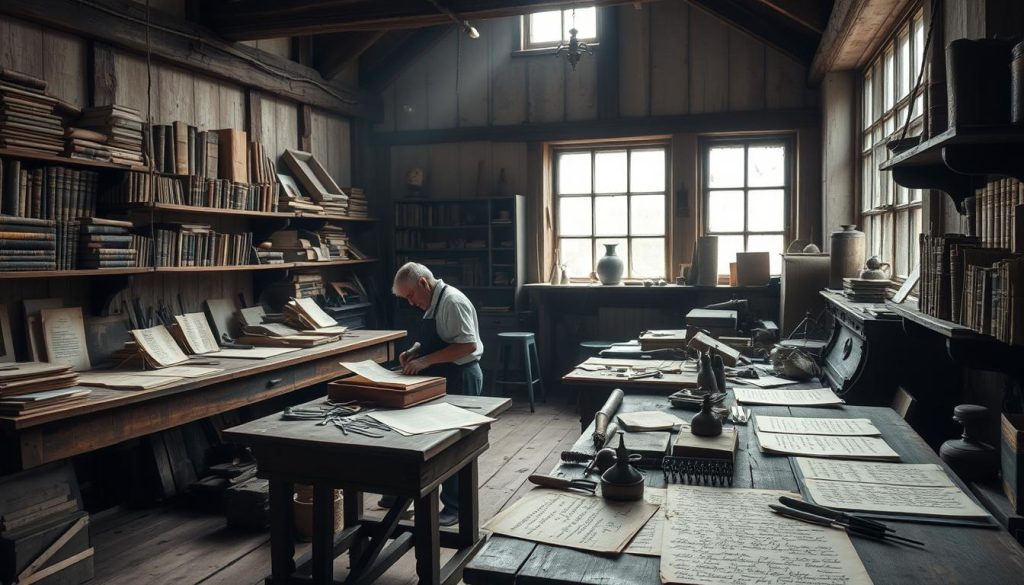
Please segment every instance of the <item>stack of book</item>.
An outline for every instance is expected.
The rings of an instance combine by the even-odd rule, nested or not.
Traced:
[[[321,214],[324,213],[324,207],[314,203],[306,197],[299,194],[292,193],[289,189],[280,189],[280,194],[278,202],[278,209],[282,211],[293,212],[305,212]]]
[[[979,246],[977,238],[960,234],[947,234],[939,236],[932,236],[928,234],[921,234],[919,238],[920,248],[920,259],[919,309],[926,314],[947,320],[953,320],[952,306],[954,302],[959,303],[959,297],[952,297],[953,286],[963,282],[963,270],[951,270],[951,252],[955,246]]]
[[[345,216],[348,214],[348,198],[344,195],[329,194],[329,195],[322,197],[317,203],[322,207],[325,214]]]
[[[46,81],[18,72],[0,69],[0,147],[37,151],[53,154],[60,154],[64,148],[62,119],[53,111],[58,100],[45,94]]]
[[[280,283],[276,286],[286,289],[289,297],[296,298],[310,298],[325,294],[325,288],[322,274],[318,271],[310,271],[306,272],[292,272],[288,281],[284,283]]]
[[[237,265],[245,265],[250,264],[252,244],[252,232],[247,232],[234,234],[217,232],[208,225],[202,224],[167,224],[158,226],[155,230],[155,242],[156,266],[161,267],[226,266]]]
[[[354,218],[369,218],[368,203],[363,188],[352,187],[347,190],[348,200],[348,216]]]
[[[69,365],[34,362],[24,362],[7,366],[0,373],[0,416],[16,416],[46,412],[67,406],[72,403],[84,401],[91,391],[77,386],[78,376]]]
[[[884,303],[886,299],[886,292],[891,283],[889,280],[862,279],[860,278],[843,278],[843,284],[844,294],[849,300],[854,302],[875,303]]]
[[[270,239],[273,251],[282,252],[284,261],[289,262],[296,262],[315,261],[326,259],[326,253],[321,247],[320,236],[315,232],[304,230],[280,230],[271,234]]]
[[[138,110],[120,105],[108,105],[83,109],[81,116],[75,124],[75,127],[93,131],[106,137],[106,145],[110,152],[112,162],[135,167],[145,167],[146,163],[143,148],[143,130],[144,122]]]
[[[1017,179],[995,179],[987,183],[986,187],[976,190],[976,231],[983,246],[988,247],[1012,248],[1017,253],[1024,252],[1021,246],[1014,243],[1015,233],[1018,241],[1024,238],[1020,228],[1015,229],[1016,206],[1024,204],[1024,185]]]
[[[327,225],[319,230],[319,234],[321,242],[321,248],[326,250],[328,257],[323,259],[338,260],[348,259],[349,238],[346,232],[342,227],[335,225]]]
[[[112,160],[112,153],[106,143],[108,139],[106,135],[89,129],[69,127],[65,131],[65,155],[71,158],[87,160],[95,160],[108,162]]]
[[[270,243],[266,242],[255,248],[255,254],[257,259],[257,263],[262,264],[279,264],[284,263],[284,256],[283,252],[273,250],[270,246],[264,245]]]
[[[130,247],[136,251],[134,267],[149,267],[153,266],[153,238],[140,234],[132,234]]]
[[[56,221],[50,220],[0,215],[0,270],[9,271],[36,270],[56,270]]]
[[[265,147],[259,142],[253,141],[249,143],[249,171],[250,177],[249,182],[258,185],[273,185],[276,189],[277,185],[277,175],[276,166],[271,157],[267,153]],[[275,188],[275,196],[278,195]]]
[[[131,222],[97,218],[86,218],[81,221],[79,267],[88,269],[136,267],[138,251],[131,247],[133,240],[130,230],[133,226]]]

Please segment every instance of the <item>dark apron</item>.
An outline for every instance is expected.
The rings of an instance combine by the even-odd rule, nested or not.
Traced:
[[[436,376],[446,378],[447,394],[463,394],[462,368],[470,366],[478,362],[474,361],[461,365],[451,362],[432,365],[422,371],[420,375]],[[421,323],[418,341],[420,345],[419,355],[424,356],[446,348],[449,344],[440,337],[437,331],[436,318],[424,318]],[[444,285],[440,290],[434,312],[435,316],[442,303],[444,296],[447,291],[448,285]]]

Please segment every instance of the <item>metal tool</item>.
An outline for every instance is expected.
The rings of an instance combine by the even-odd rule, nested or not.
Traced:
[[[791,508],[826,518],[834,521],[867,528],[889,532],[895,532],[895,530],[880,522],[867,518],[800,500],[787,496],[780,496],[779,502]]]
[[[776,504],[770,504],[769,507],[777,514],[812,524],[845,530],[851,534],[882,541],[892,541],[920,546],[924,546],[923,542],[896,535],[890,532],[892,529],[882,524],[882,528],[876,528],[863,525],[853,525],[808,512]]]
[[[750,409],[737,405],[730,407],[730,421],[735,424],[742,425],[747,424],[751,413]]]
[[[632,374],[628,376],[628,380],[635,380],[647,378],[654,378],[659,379],[664,377],[663,373],[659,369],[654,371],[646,372]]]
[[[596,495],[597,482],[591,480],[581,479],[571,479],[561,478],[540,474],[533,474],[528,477],[530,482],[540,486],[556,489],[571,490],[576,490],[588,493],[592,495]]]
[[[708,459],[689,457],[666,456],[662,460],[662,469],[666,483],[702,484],[716,486],[732,485],[734,476],[734,464],[731,460]]]

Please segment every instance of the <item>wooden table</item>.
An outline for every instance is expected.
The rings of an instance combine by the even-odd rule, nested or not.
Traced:
[[[419,584],[458,584],[465,564],[484,544],[479,534],[477,457],[487,449],[489,425],[407,437],[391,431],[383,439],[343,433],[333,425],[319,426],[316,421],[284,421],[278,413],[225,431],[228,439],[253,446],[259,475],[269,480],[270,496],[272,573],[265,583],[269,585],[304,583],[333,584],[333,565],[335,557],[348,550],[352,569],[345,583],[371,583],[403,555],[414,546]],[[314,486],[312,557],[296,558],[293,536],[293,495],[295,482]],[[458,528],[441,528],[438,523],[438,493],[441,482],[457,473],[459,485],[459,519]],[[510,399],[448,395],[438,400],[474,408],[473,412],[495,417],[510,407]],[[398,500],[382,520],[363,518],[363,492],[395,495]],[[333,534],[333,489],[342,488],[345,530]],[[443,567],[440,562],[440,547],[457,549],[454,555]],[[411,500],[414,504],[414,522],[401,522],[401,517]]]
[[[972,584],[1020,584],[1024,570],[1024,551],[1006,532],[996,529],[895,522],[900,535],[926,542],[926,548],[905,547],[855,537],[851,539],[875,585],[915,583]],[[471,585],[533,584],[564,585],[576,583],[610,585],[659,585],[659,558],[626,554],[610,557],[500,536],[493,536],[464,570],[464,581]],[[925,442],[890,408],[845,406],[841,409],[753,406],[752,413],[765,415],[846,418],[870,418],[905,463],[942,463]],[[797,491],[797,484],[788,457],[760,454],[751,426],[740,426],[734,487],[772,489]],[[692,413],[671,408],[663,396],[625,396],[621,411],[668,409],[688,420]],[[580,477],[582,467],[559,465],[552,473],[565,477]],[[743,530],[742,519],[723,519],[721,530]],[[663,475],[648,472],[648,486],[665,487]],[[573,449],[592,449],[589,428]],[[966,486],[946,467],[947,473],[968,493]]]
[[[151,390],[131,391],[94,388],[86,401],[55,412],[17,417],[0,417],[0,444],[3,450],[1,469],[6,472],[33,467],[116,444],[126,440],[164,430],[337,378],[349,372],[339,362],[371,359],[380,362],[395,359],[394,341],[405,336],[405,331],[356,330],[345,334],[340,341],[300,350],[261,360],[222,358],[216,360],[221,371],[206,377],[185,379],[175,384]]]
[[[577,387],[577,403],[580,416],[581,430],[586,428],[592,421],[595,414],[603,405],[614,388],[621,388],[625,393],[662,394],[667,395],[684,388],[695,388],[697,375],[696,370],[687,370],[680,373],[665,374],[660,378],[654,377],[631,379],[610,373],[589,372],[579,368],[592,360],[588,359],[562,377],[562,383]],[[666,360],[650,359],[608,358],[613,360],[616,364],[620,363],[638,368],[650,368],[655,364],[667,362]],[[681,364],[686,362],[675,361],[671,364]],[[695,363],[690,361],[691,366]]]

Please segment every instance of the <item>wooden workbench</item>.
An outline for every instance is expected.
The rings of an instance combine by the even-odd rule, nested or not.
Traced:
[[[999,529],[902,522],[893,522],[900,535],[926,542],[926,548],[906,547],[854,537],[852,542],[875,585],[914,583],[972,584],[1018,584],[1024,571],[1024,551],[1009,534]],[[466,567],[463,580],[470,585],[491,585],[541,583],[548,585],[590,584],[595,585],[660,585],[659,558],[625,554],[611,557],[495,535]],[[950,476],[967,494],[971,492],[896,412],[888,408],[847,406],[835,408],[752,406],[753,415],[762,415],[870,419],[905,463],[933,463],[942,465]],[[739,426],[734,487],[798,491],[797,483],[788,457],[761,454],[751,425]],[[687,420],[693,412],[672,408],[663,396],[634,395],[625,397],[620,412],[665,409]],[[550,474],[570,478],[581,477],[583,467],[558,464]],[[589,427],[574,446],[572,450],[593,450]],[[649,471],[646,484],[652,487],[666,487],[663,474]],[[722,520],[722,530],[743,530],[742,518]]]
[[[164,430],[327,381],[348,373],[338,362],[371,359],[380,362],[394,359],[394,341],[405,336],[405,331],[356,330],[345,334],[340,341],[300,350],[261,360],[219,358],[217,367],[223,370],[207,377],[186,379],[175,384],[151,390],[131,391],[94,388],[86,401],[55,412],[17,417],[0,417],[3,451],[3,473],[33,467],[116,444],[126,440]]]

